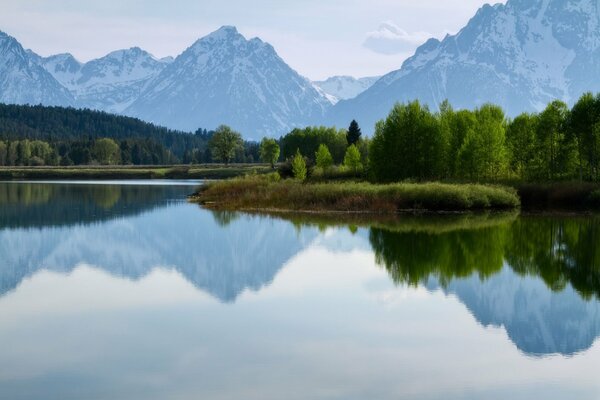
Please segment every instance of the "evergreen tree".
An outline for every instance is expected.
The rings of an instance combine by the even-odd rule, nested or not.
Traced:
[[[355,145],[358,143],[361,137],[362,133],[360,128],[356,120],[353,120],[350,125],[346,135],[348,146]]]

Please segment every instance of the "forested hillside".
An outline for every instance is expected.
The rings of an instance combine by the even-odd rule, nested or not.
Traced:
[[[141,165],[191,163],[205,163],[213,161],[208,145],[213,132],[200,129],[193,133],[172,130],[144,122],[138,119],[114,115],[103,112],[70,108],[20,105],[8,105],[0,104],[0,165],[77,165],[95,163],[112,163]],[[259,156],[250,154],[256,146],[248,142],[236,155],[235,161],[250,162],[257,160]]]

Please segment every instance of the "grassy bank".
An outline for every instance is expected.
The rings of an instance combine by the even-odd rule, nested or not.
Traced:
[[[271,171],[267,166],[247,164],[249,165],[209,165],[187,166],[84,166],[62,167],[0,167],[0,180],[33,180],[78,179],[88,180],[97,179],[215,179],[226,179],[253,173],[262,174]]]
[[[214,209],[231,210],[244,210],[322,212],[346,212],[391,214],[403,211],[459,211],[497,209],[511,209],[518,208],[520,203],[517,194],[513,189],[504,187],[464,184],[425,183],[421,184],[402,183],[381,185],[349,182],[337,183],[310,183],[304,184],[293,180],[279,181],[270,175],[266,177],[255,176],[210,183],[193,196],[192,200]]]

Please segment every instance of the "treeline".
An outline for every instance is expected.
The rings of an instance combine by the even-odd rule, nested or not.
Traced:
[[[369,174],[377,181],[456,179],[474,181],[492,181],[502,179],[511,179],[533,181],[582,180],[597,181],[600,177],[600,97],[587,93],[571,109],[562,101],[551,102],[542,113],[525,113],[511,120],[506,117],[502,108],[489,104],[474,110],[454,110],[447,101],[442,104],[439,112],[434,113],[417,101],[406,104],[397,104],[386,119],[377,123],[374,136],[369,147]]]
[[[110,139],[120,148],[118,162],[122,164],[144,165],[206,163],[216,162],[210,147],[210,141],[215,132],[200,129],[193,133],[172,130],[144,122],[138,119],[114,115],[103,112],[70,108],[21,105],[8,105],[0,104],[0,139],[4,146],[0,150],[0,165],[83,165],[103,162],[97,159],[94,147],[99,140]],[[258,144],[253,142],[244,142],[234,153],[232,161],[243,163],[257,162],[260,158]],[[29,157],[29,149],[33,152]],[[46,148],[42,151],[41,146]]]

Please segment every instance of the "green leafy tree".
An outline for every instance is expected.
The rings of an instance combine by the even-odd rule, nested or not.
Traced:
[[[292,160],[292,171],[295,179],[302,181],[306,180],[307,173],[307,169],[306,162],[304,158],[298,149],[296,153]]]
[[[350,125],[346,135],[348,146],[355,145],[358,143],[361,138],[362,133],[360,128],[356,120],[353,120]]]
[[[17,164],[26,166],[30,164],[29,163],[31,156],[31,144],[29,140],[22,140],[18,142],[17,147]]]
[[[506,123],[504,112],[500,107],[491,104],[487,104],[475,111],[477,121],[476,132],[479,142],[478,151],[479,172],[481,177],[490,179],[497,179],[506,167],[507,161],[507,155],[505,143],[506,137],[505,127]]]
[[[99,163],[105,165],[114,165],[120,163],[120,147],[114,140],[106,138],[102,138],[95,141],[92,150],[92,154],[94,159]]]
[[[236,150],[242,146],[243,142],[241,134],[222,124],[215,132],[211,139],[209,144],[212,152],[213,158],[226,164],[229,164],[234,158],[236,154]]]
[[[8,148],[7,144],[3,141],[0,140],[0,166],[4,166],[7,165],[7,152]]]
[[[538,118],[534,115],[525,113],[518,116],[508,125],[506,133],[507,146],[510,160],[511,167],[518,176],[522,178],[527,178],[533,175],[532,169],[535,159],[535,150],[536,138],[535,133],[537,129]]]
[[[357,147],[358,146],[354,145],[349,146],[346,152],[344,160],[344,166],[356,172],[362,169],[361,156],[360,152]]]
[[[576,163],[575,159],[576,155],[574,151],[577,144],[566,135],[567,121],[569,117],[569,110],[566,104],[561,101],[554,101],[548,105],[546,109],[540,114],[536,132],[536,150],[537,178],[553,181],[552,180],[564,178],[572,174]]]
[[[275,165],[279,158],[280,154],[280,148],[276,140],[269,138],[263,138],[260,145],[260,157],[263,162],[270,164],[271,168],[274,169]]]
[[[333,164],[333,159],[331,154],[328,148],[325,144],[321,144],[318,149],[315,155],[316,162],[316,166],[324,170],[332,166]]]
[[[590,93],[585,93],[573,107],[570,114],[568,132],[572,140],[576,138],[578,145],[578,166],[580,179],[583,179],[584,173],[588,179],[596,181],[600,179],[600,95],[594,96]]]
[[[320,145],[325,144],[331,153],[335,164],[341,164],[347,147],[346,133],[345,130],[340,130],[330,127],[309,127],[302,129],[296,129],[281,138],[281,145],[283,158],[288,159],[294,156],[297,150],[311,158],[314,157]]]
[[[395,181],[405,179],[433,179],[441,177],[445,169],[444,161],[448,142],[445,132],[441,129],[439,119],[417,101],[406,104],[396,104],[387,118],[376,125],[375,134],[371,142],[369,153],[370,169],[374,179],[378,181]]]

